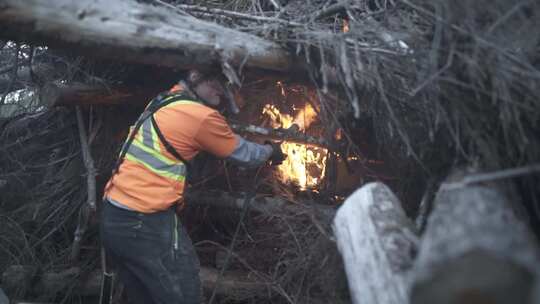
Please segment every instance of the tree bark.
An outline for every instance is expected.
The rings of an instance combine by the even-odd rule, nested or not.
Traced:
[[[343,258],[353,304],[403,304],[408,303],[408,297],[406,273],[411,266],[418,241],[414,225],[405,215],[400,202],[387,186],[381,183],[371,183],[364,186],[351,195],[337,212],[334,222],[334,232],[339,250]]]
[[[413,270],[413,279],[411,299],[413,303],[439,303],[443,304],[458,303],[532,303],[533,281],[538,275],[538,268],[540,264],[540,256],[537,244],[529,229],[513,208],[519,206],[518,195],[507,192],[502,183],[479,184],[462,184],[456,187],[446,187],[446,185],[458,185],[463,173],[456,172],[450,176],[439,190],[435,198],[433,210],[429,218]]]
[[[169,9],[138,3],[134,1],[122,0],[111,1],[105,0],[51,0],[47,1],[35,0],[0,0],[0,16],[1,36],[8,39],[28,41],[83,51],[87,55],[97,55],[125,61],[177,68],[189,68],[207,66],[225,62],[238,67],[243,66],[280,71],[285,71],[291,68],[290,54],[276,44],[262,39],[256,36],[226,28],[218,25],[175,13]]]

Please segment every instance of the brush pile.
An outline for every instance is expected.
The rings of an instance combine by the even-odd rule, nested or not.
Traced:
[[[534,167],[540,160],[540,76],[540,5],[538,1],[472,0],[387,0],[345,1],[260,0],[196,1],[147,0],[131,2],[203,20],[272,42],[287,53],[292,64],[286,71],[276,67],[272,72],[249,65],[248,58],[239,66],[230,67],[226,59],[220,66],[230,79],[243,84],[244,113],[235,118],[251,124],[260,123],[263,108],[268,102],[291,113],[295,101],[280,93],[286,87],[305,91],[296,95],[315,101],[317,136],[329,141],[325,180],[315,189],[299,189],[297,185],[277,183],[267,175],[252,204],[263,201],[272,206],[289,206],[272,210],[252,208],[231,259],[232,277],[225,278],[233,292],[221,291],[220,300],[238,302],[307,303],[347,301],[346,284],[339,256],[331,237],[330,226],[337,195],[349,195],[334,191],[338,183],[337,162],[345,162],[350,170],[363,172],[362,182],[385,179],[401,199],[410,218],[416,216],[422,196],[426,196],[454,166],[465,165],[489,171],[520,167]],[[88,170],[83,159],[79,129],[84,128],[96,171],[97,198],[106,181],[128,125],[135,119],[149,97],[178,81],[177,67],[154,65],[150,62],[118,61],[62,48],[56,39],[50,47],[45,36],[33,41],[15,42],[18,33],[8,33],[0,48],[0,185],[0,253],[0,274],[26,273],[10,291],[12,297],[65,302],[82,301],[81,294],[90,295],[87,273],[100,267],[96,217],[81,212],[88,203]],[[203,202],[185,210],[185,219],[204,266],[213,271],[220,269],[242,208],[236,207],[249,189],[242,185],[228,182],[230,167],[219,163],[211,169],[216,173],[195,188],[205,193],[193,195],[192,201]],[[119,92],[118,88],[146,89],[134,102],[117,105],[79,105],[84,121],[77,121],[75,106],[54,106],[44,88],[76,83],[98,87],[101,92]],[[527,173],[509,181],[516,189],[534,229],[540,233],[540,177]],[[55,290],[37,290],[33,284],[49,273],[60,273],[68,269],[77,269]],[[89,221],[78,255],[73,256],[74,233],[83,221]],[[230,205],[217,207],[211,197],[218,197]],[[374,160],[382,160],[390,170],[380,171]],[[217,280],[208,279],[207,292],[212,293]],[[255,173],[243,172],[238,180],[250,180]],[[350,156],[361,161],[348,163]],[[256,285],[239,286],[248,281]]]

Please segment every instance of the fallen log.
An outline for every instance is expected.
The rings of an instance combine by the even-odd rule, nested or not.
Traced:
[[[65,292],[70,288],[74,288],[73,291],[82,296],[97,296],[100,292],[102,276],[101,270],[97,269],[92,271],[84,272],[76,266],[62,271],[37,274],[34,267],[18,266],[11,266],[3,273],[2,278],[3,287],[9,292],[15,290],[21,286],[28,286],[33,294],[53,294],[57,292]],[[271,287],[270,283],[264,282],[260,279],[255,278],[247,273],[235,271],[231,271],[224,274],[220,280],[219,285],[216,291],[216,295],[234,299],[243,299],[258,295],[265,296]],[[200,279],[205,293],[211,293],[214,289],[218,275],[218,270],[206,267],[201,267],[200,272]]]
[[[48,107],[57,106],[94,105],[92,104],[120,104],[124,103],[137,104],[142,104],[147,102],[157,94],[158,90],[147,89],[128,87],[123,86],[109,87],[97,84],[71,83],[69,84],[55,83],[49,83],[40,90],[39,95],[40,100],[43,105],[47,105]]]
[[[408,303],[408,288],[406,276],[407,270],[411,267],[418,242],[416,232],[412,221],[405,215],[400,202],[388,187],[381,183],[371,183],[364,186],[351,195],[338,210],[334,222],[334,232],[338,248],[342,256],[349,285],[352,303],[357,304],[365,303],[382,304],[403,304]]]
[[[416,304],[429,303],[533,303],[531,299],[534,287],[534,280],[538,277],[540,262],[540,252],[533,236],[527,225],[518,215],[514,208],[519,205],[519,196],[507,190],[504,183],[461,183],[464,173],[455,172],[443,183],[436,196],[432,212],[428,220],[426,228],[412,272],[413,281],[411,295],[411,302]]]
[[[53,0],[48,1],[32,0],[25,1],[13,0],[0,0],[0,25],[3,29],[0,35],[4,38],[20,41],[29,41],[81,51],[88,55],[96,55],[125,61],[184,69],[226,63],[237,67],[244,66],[279,71],[285,71],[291,69],[291,59],[289,53],[276,44],[253,35],[233,30],[214,24],[176,13],[167,8],[148,5],[127,0],[108,1],[100,0],[89,1]]]

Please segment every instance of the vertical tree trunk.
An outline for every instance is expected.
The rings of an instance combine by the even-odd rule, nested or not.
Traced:
[[[405,215],[400,202],[387,186],[381,183],[371,183],[362,187],[349,197],[338,211],[334,220],[334,230],[337,241],[338,248],[342,255],[344,262],[353,304],[407,304],[408,298],[406,272],[412,264],[417,242],[417,238],[413,223]]]

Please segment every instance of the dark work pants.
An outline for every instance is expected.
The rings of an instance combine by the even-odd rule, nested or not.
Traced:
[[[105,201],[103,205],[101,220],[101,231],[102,243],[109,258],[113,261],[113,265],[125,286],[130,303],[154,303],[165,304],[174,303],[191,304],[200,303],[200,295],[199,262],[190,239],[177,218],[173,209],[150,214],[140,213],[119,208]]]

